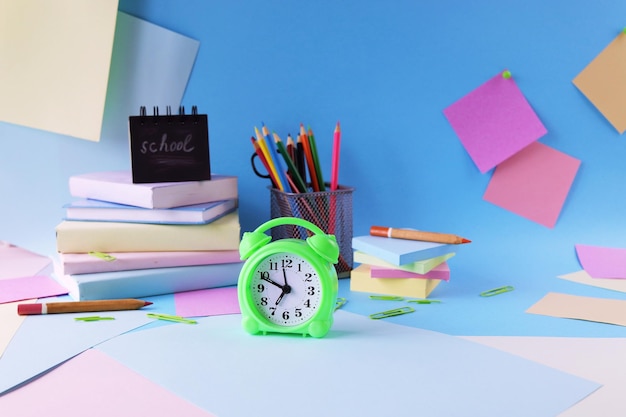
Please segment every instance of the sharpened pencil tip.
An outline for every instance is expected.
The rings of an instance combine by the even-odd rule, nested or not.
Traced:
[[[461,243],[471,243],[471,240],[463,238]]]
[[[153,304],[153,302],[147,301],[145,301],[144,304],[144,306],[148,306]]]

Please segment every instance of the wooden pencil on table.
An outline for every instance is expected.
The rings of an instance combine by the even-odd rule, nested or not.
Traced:
[[[100,300],[86,301],[64,302],[39,303],[25,304],[18,304],[17,311],[19,315],[36,315],[85,312],[115,311],[126,310],[135,310],[152,304],[152,302],[134,299],[114,299],[112,300]]]

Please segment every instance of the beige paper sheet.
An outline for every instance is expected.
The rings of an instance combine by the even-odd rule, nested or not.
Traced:
[[[588,297],[552,292],[547,294],[540,300],[528,309],[527,313],[557,317],[584,320],[626,326],[626,300]]]

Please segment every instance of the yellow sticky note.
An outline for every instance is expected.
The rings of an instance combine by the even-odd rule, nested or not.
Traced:
[[[574,78],[573,83],[593,104],[606,118],[621,135],[626,129],[626,84],[626,46],[626,34],[621,33]]]
[[[371,266],[367,264],[362,264],[351,271],[350,280],[350,287],[351,291],[364,292],[418,298],[426,298],[442,280],[435,279],[425,279],[403,278],[390,279],[382,278],[371,278]]]
[[[0,121],[26,126],[93,141],[99,141],[103,117],[117,14],[118,0],[20,0],[0,2],[0,24],[2,31],[0,44]]]

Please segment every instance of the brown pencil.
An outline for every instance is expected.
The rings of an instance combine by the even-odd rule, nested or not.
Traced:
[[[39,303],[29,304],[18,304],[17,309],[19,315],[31,315],[52,314],[65,313],[88,312],[131,310],[138,309],[152,304],[152,302],[134,299],[116,299],[112,300],[98,300],[88,301],[66,302]]]
[[[470,243],[471,241],[465,238],[452,234],[421,231],[417,230],[393,228],[381,226],[372,226],[370,229],[370,235],[374,236],[423,241],[448,244],[455,244]]]

